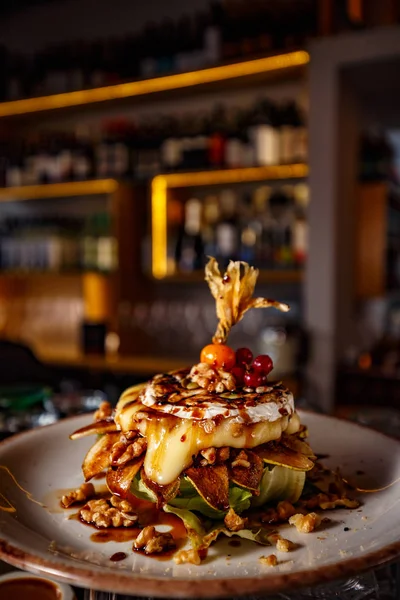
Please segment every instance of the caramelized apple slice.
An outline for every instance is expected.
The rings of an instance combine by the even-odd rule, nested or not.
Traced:
[[[314,467],[314,463],[308,458],[299,452],[293,450],[277,442],[270,442],[257,448],[257,454],[264,462],[301,471],[309,471]]]
[[[221,510],[225,511],[229,509],[229,485],[228,470],[226,465],[216,465],[218,466],[191,467],[185,471],[185,474],[198,492],[208,505],[217,510]]]
[[[118,439],[120,434],[118,433],[109,433],[103,435],[90,449],[86,455],[83,463],[82,468],[85,479],[86,482],[109,466],[110,462],[109,454],[113,445]]]

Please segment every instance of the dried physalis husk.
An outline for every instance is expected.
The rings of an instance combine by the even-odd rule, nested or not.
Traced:
[[[225,343],[231,328],[242,319],[245,313],[252,308],[261,308],[274,307],[284,312],[290,310],[288,305],[270,299],[260,298],[252,298],[259,272],[258,270],[241,261],[230,261],[225,274],[221,276],[216,258],[211,257],[205,268],[205,278],[216,301],[216,312],[219,320],[216,332],[213,338],[213,343]]]

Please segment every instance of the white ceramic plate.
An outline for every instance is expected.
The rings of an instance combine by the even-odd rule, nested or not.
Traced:
[[[93,442],[92,437],[70,442],[68,434],[89,422],[89,416],[77,417],[12,437],[0,444],[0,464],[11,472],[15,481],[4,468],[0,468],[0,504],[3,508],[12,505],[17,512],[0,511],[0,558],[18,567],[81,586],[135,595],[165,597],[220,597],[269,591],[269,593],[344,577],[394,559],[400,555],[400,443],[381,434],[346,421],[303,412],[300,417],[309,426],[311,444],[315,452],[329,455],[324,461],[329,467],[340,467],[344,475],[361,488],[370,489],[385,488],[380,491],[361,494],[362,506],[359,510],[338,510],[325,512],[332,522],[309,534],[299,534],[292,526],[284,528],[284,536],[299,544],[299,548],[291,553],[277,553],[274,548],[263,547],[242,541],[239,548],[228,545],[228,540],[222,540],[212,547],[205,563],[198,567],[191,565],[176,565],[173,561],[163,562],[133,553],[129,542],[99,544],[89,540],[93,530],[67,517],[75,510],[54,510],[56,496],[61,489],[78,487],[82,482],[80,467],[85,452]],[[273,568],[261,564],[258,559],[273,552],[278,556],[278,565]],[[123,562],[114,563],[109,560],[116,551],[125,551],[129,556]],[[26,489],[34,500],[47,504],[50,509],[37,504],[14,483]]]

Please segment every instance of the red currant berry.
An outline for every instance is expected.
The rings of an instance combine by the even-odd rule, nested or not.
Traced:
[[[267,376],[265,373],[251,369],[251,370],[247,371],[244,376],[244,381],[247,386],[254,388],[261,386],[265,384],[267,380]]]
[[[236,364],[238,365],[245,366],[250,365],[253,358],[253,354],[250,349],[243,347],[245,348],[240,348],[236,350]]]
[[[252,367],[257,371],[259,371],[264,373],[267,375],[272,371],[273,367],[273,362],[269,355],[259,355],[254,359]]]
[[[239,366],[235,366],[231,369],[231,373],[234,377],[238,385],[243,385],[244,381],[245,371],[243,367]]]

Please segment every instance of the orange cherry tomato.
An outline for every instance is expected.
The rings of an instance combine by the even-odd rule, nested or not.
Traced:
[[[227,345],[221,344],[210,344],[205,346],[201,352],[200,359],[201,363],[206,363],[214,367],[218,368],[222,368],[226,370],[232,369],[236,362],[235,351]]]

